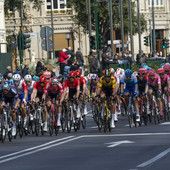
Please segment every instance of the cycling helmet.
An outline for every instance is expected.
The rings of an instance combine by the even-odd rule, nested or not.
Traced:
[[[59,80],[57,77],[53,77],[52,80],[52,84],[58,84]]]
[[[4,81],[3,85],[3,89],[10,90],[11,89],[11,85],[8,81]]]
[[[44,76],[47,78],[51,78],[51,72],[50,71],[46,71],[43,73],[43,77]]]
[[[38,82],[40,78],[38,76],[34,76],[33,79],[35,82]]]
[[[121,75],[124,74],[125,70],[123,69],[121,69],[120,72]]]
[[[140,76],[144,76],[145,75],[145,71],[143,69],[139,69],[138,75]]]
[[[81,76],[81,72],[82,71],[78,70],[76,71],[75,72],[76,77],[77,76]]]
[[[111,71],[108,69],[106,69],[104,75],[105,76],[111,76]]]
[[[75,77],[75,75],[76,75],[74,71],[70,71],[69,76],[70,77]]]
[[[98,75],[97,74],[93,74],[91,77],[92,80],[94,80],[98,79]]]
[[[28,75],[25,75],[24,80],[27,81],[32,81],[32,77],[29,73]]]
[[[42,82],[46,83],[44,82],[46,82],[46,77],[45,76],[41,76],[39,81]]]
[[[0,82],[2,82],[3,78],[3,77],[0,73]]]
[[[110,68],[111,75],[112,74],[116,73],[114,72],[116,71],[112,68]]]
[[[14,76],[13,74],[13,80],[16,81],[20,81],[21,80],[21,76],[19,74],[15,74]]]
[[[165,72],[166,71],[162,68],[159,68],[157,71],[158,74],[164,74]]]
[[[168,64],[167,64],[163,66],[163,69],[167,71],[168,70],[170,70],[170,65]]]
[[[149,75],[155,75],[155,73],[156,73],[154,69],[150,69],[149,71]]]
[[[105,70],[102,71],[102,76],[104,76],[105,72]]]
[[[116,70],[116,74],[119,75],[121,74],[121,70],[123,69],[119,68]]]
[[[141,68],[140,67],[139,72],[144,72],[144,74],[147,74],[147,69],[145,68]]]
[[[128,68],[125,72],[125,76],[131,76],[132,75],[132,71],[129,69]]]

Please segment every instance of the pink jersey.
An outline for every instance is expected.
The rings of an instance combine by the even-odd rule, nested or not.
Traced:
[[[166,74],[165,74],[163,79],[161,79],[161,84],[162,86],[166,86],[168,82],[169,80],[170,82],[170,77]]]
[[[148,75],[148,82],[149,86],[153,87],[157,87],[159,83],[160,84],[161,84],[161,80],[159,75],[157,74],[155,74],[155,78],[152,80]]]
[[[44,92],[46,94],[48,92],[53,94],[57,94],[58,93],[63,94],[64,92],[62,84],[59,82],[57,86],[58,87],[52,86],[52,83],[48,84],[48,86],[46,86],[46,88]]]

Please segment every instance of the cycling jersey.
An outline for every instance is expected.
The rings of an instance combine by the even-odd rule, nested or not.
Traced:
[[[25,91],[27,91],[27,86],[24,80],[21,80],[17,88],[15,85],[18,95],[20,95],[24,94]]]
[[[37,92],[42,94],[43,92],[44,94],[44,90],[45,92],[47,85],[48,87],[48,82],[46,82],[44,87],[41,87],[40,82],[35,82],[34,85],[34,89],[32,90],[37,90]]]
[[[75,78],[73,83],[71,83],[69,79],[66,80],[64,84],[64,89],[67,90],[77,90],[78,89],[79,91],[80,87],[80,81],[76,78]]]
[[[36,82],[32,81],[30,86],[27,86],[28,95],[31,95],[33,91],[35,84],[35,83]]]
[[[155,74],[155,78],[153,79],[152,80],[149,76],[148,81],[149,86],[153,87],[157,87],[159,83],[160,84],[161,84],[161,80],[159,75],[157,74]]]
[[[145,88],[148,84],[148,77],[145,75],[143,79],[141,81],[137,75],[138,83],[138,87],[140,92],[144,92],[145,90]]]
[[[161,84],[162,86],[166,86],[168,83],[169,80],[170,82],[170,78],[166,73],[163,78],[164,79],[159,78],[161,79]]]
[[[64,92],[62,84],[59,82],[57,86],[52,86],[52,83],[48,84],[45,88],[44,93],[47,94],[47,92],[53,94],[59,94],[57,93],[63,94]]]
[[[79,79],[80,83],[80,88],[83,89],[83,87],[86,87],[86,79],[84,77],[80,77],[80,81]]]
[[[120,82],[120,79],[118,75],[115,73],[114,76],[115,76],[117,80],[117,84],[121,83]]]
[[[113,90],[114,88],[115,90],[117,81],[116,77],[112,76],[111,77],[109,82],[107,83],[104,76],[102,76],[99,81],[98,86],[99,88],[106,87],[110,88],[110,86]]]
[[[134,75],[136,74],[132,74],[131,77],[130,81],[129,79],[128,81],[126,77],[125,75],[125,73],[122,77],[120,82],[122,83],[120,84],[126,84],[126,88],[131,88],[135,86],[137,83],[138,85],[138,81],[136,76]]]

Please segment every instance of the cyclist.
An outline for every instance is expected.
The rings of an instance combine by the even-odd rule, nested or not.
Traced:
[[[86,99],[86,79],[85,78],[81,76],[81,72],[82,71],[79,70],[75,71],[76,78],[80,81],[80,100],[82,103],[82,110],[84,110],[84,113],[82,114],[86,115],[87,114]]]
[[[80,91],[80,83],[78,79],[74,77],[76,76],[76,75],[74,71],[70,71],[68,79],[65,81],[64,85],[64,89],[66,93],[65,99],[68,100],[66,99],[72,100],[70,99],[74,99],[74,101],[76,105],[77,111],[77,115],[74,116],[77,118],[81,117],[80,116],[79,100],[78,102]]]
[[[143,100],[144,104],[146,104],[148,110],[149,110],[148,97],[147,99],[148,87],[149,89],[148,84],[148,78],[146,74],[146,71],[142,68],[140,69],[139,70],[137,78],[138,80],[139,95],[139,96],[143,96],[144,97]]]
[[[115,77],[110,75],[112,74],[111,73],[109,69],[106,69],[104,73],[104,76],[101,77],[98,84],[97,95],[100,96],[102,104],[102,116],[104,113],[103,114],[104,110],[104,106],[105,96],[107,99],[107,97],[111,98],[111,109],[110,109],[112,117],[111,122],[111,128],[115,128],[115,123],[114,125],[115,117],[115,102],[114,98],[115,100],[116,90],[116,83],[117,81]]]
[[[18,74],[14,74],[13,77],[14,85],[16,89],[19,96],[21,109],[22,115],[24,119],[24,128],[25,128],[27,120],[27,117],[26,110],[25,106],[27,102],[28,93],[27,88],[27,86],[24,80],[21,80],[21,76]]]
[[[3,112],[3,106],[6,106],[9,102],[11,109],[11,115],[13,123],[12,130],[12,136],[15,136],[16,134],[16,122],[17,118],[15,110],[19,105],[20,100],[19,100],[17,92],[15,86],[11,87],[11,84],[7,81],[6,80],[0,88],[0,95],[1,93],[0,98],[0,124],[1,122],[1,116]]]
[[[39,81],[39,77],[38,76],[34,76],[33,79],[33,81],[38,82]]]
[[[39,81],[37,82],[35,82],[32,95],[31,96],[31,100],[34,101],[35,101],[35,106],[36,110],[38,107],[38,103],[42,101],[45,101],[45,97],[43,97],[44,91],[45,91],[47,86],[48,86],[48,82],[46,82],[46,78],[43,76],[41,76]],[[47,127],[48,115],[45,111],[45,116],[44,129],[43,127],[44,132],[47,132]],[[44,108],[45,110],[45,105]]]
[[[163,93],[167,96],[168,100],[168,104],[169,102],[168,107],[170,107],[170,97],[168,93],[168,89],[170,89],[170,78],[166,73],[165,75],[165,70],[163,68],[159,68],[157,71],[158,75],[159,74],[161,81],[162,91],[162,95]]]
[[[32,94],[35,82],[32,80],[32,76],[28,74],[29,75],[25,75],[24,80],[26,82],[27,88],[28,93],[27,102],[31,101],[31,94]]]
[[[45,107],[45,111],[47,115],[48,114],[48,110],[51,109],[51,100],[55,99],[55,106],[56,106],[55,110],[56,110],[58,115],[57,126],[61,126],[61,120],[60,122],[61,116],[62,108],[61,106],[64,99],[64,92],[62,84],[60,83],[57,77],[53,77],[51,80],[50,84],[47,85],[44,91],[44,94],[42,94],[46,96],[42,98],[47,98],[47,102]]]
[[[148,73],[149,77],[148,78],[149,89],[149,93],[148,97],[149,97],[150,106],[152,105],[153,93],[154,92],[157,99],[157,100],[159,107],[161,119],[163,118],[162,104],[161,97],[162,92],[161,87],[161,80],[159,75],[157,74],[156,73],[154,69],[150,69]]]
[[[123,96],[124,94],[127,105],[129,104],[129,95],[132,94],[133,96],[133,103],[135,108],[136,114],[136,121],[139,122],[140,120],[139,109],[138,102],[136,98],[138,95],[138,81],[136,76],[132,72],[130,69],[127,69],[121,79],[121,96]],[[124,90],[124,85],[126,85],[126,86]]]
[[[165,69],[165,74],[167,74],[170,78],[170,65],[169,64],[165,64],[163,67],[164,71]]]
[[[3,84],[3,77],[0,73],[0,86],[4,85]]]

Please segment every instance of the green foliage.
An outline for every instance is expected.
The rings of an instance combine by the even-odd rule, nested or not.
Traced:
[[[73,18],[77,25],[81,25],[84,29],[84,31],[87,31],[88,29],[88,16],[86,12],[86,1],[78,0],[72,0],[68,1],[69,5],[74,7],[76,14]],[[98,11],[99,29],[99,33],[105,37],[109,30],[110,25],[109,23],[108,6],[108,2],[98,2]],[[118,6],[114,5],[113,6],[113,19],[114,23],[113,26],[115,30],[120,30],[120,21],[119,10]],[[136,5],[133,1],[132,6],[132,16],[133,34],[137,33],[138,31],[137,20],[137,16],[135,8],[136,8]],[[124,21],[124,29],[125,33],[128,33],[129,29],[128,9],[129,8],[125,7],[124,9],[123,7]],[[95,0],[91,0],[91,4],[92,24],[92,29],[95,30]],[[141,14],[141,31],[143,32],[146,28],[146,21],[143,14],[142,16]],[[123,1],[123,6],[129,6],[128,5],[128,1]],[[114,3],[119,3],[119,0],[114,0]]]
[[[28,71],[31,75],[35,75],[36,73],[36,65],[37,64],[33,63],[29,65],[29,70]]]

